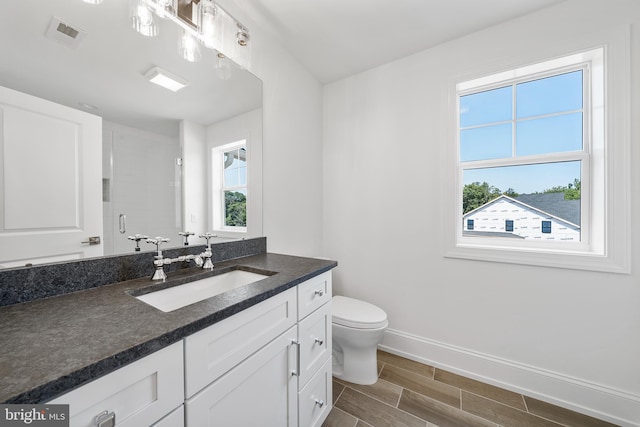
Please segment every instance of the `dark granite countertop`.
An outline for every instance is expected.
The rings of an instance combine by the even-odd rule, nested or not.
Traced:
[[[45,402],[184,338],[193,333],[226,318],[336,266],[336,261],[264,253],[258,255],[218,262],[212,273],[196,268],[185,269],[169,274],[166,284],[176,284],[221,273],[239,266],[245,269],[267,271],[275,274],[254,283],[167,313],[154,308],[138,300],[129,293],[144,292],[143,288],[158,285],[146,278],[132,280],[0,308],[0,403],[34,403]]]

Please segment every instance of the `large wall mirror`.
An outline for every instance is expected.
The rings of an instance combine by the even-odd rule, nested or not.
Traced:
[[[181,56],[179,41],[182,30],[176,23],[158,18],[159,33],[154,37],[145,37],[132,29],[129,0],[109,1],[94,6],[79,0],[19,0],[0,5],[0,87],[0,115],[0,264],[3,268],[105,255],[133,253],[137,243],[127,238],[136,234],[171,238],[165,248],[183,245],[182,231],[196,233],[188,239],[192,245],[205,243],[197,234],[217,230],[213,212],[220,189],[214,188],[219,168],[232,167],[235,173],[246,166],[244,189],[238,191],[246,195],[246,226],[217,229],[220,239],[262,236],[262,81],[202,45],[200,62],[189,62]],[[189,86],[175,92],[150,83],[144,75],[157,66],[184,80]],[[83,163],[89,137],[99,139],[99,162],[91,169],[102,170],[85,183],[77,177]],[[100,230],[93,235],[83,229],[91,213],[81,203],[99,196]],[[62,124],[46,110],[30,111],[40,100],[51,102],[45,108],[63,107],[72,110]],[[78,125],[87,117],[101,117],[98,136]],[[76,138],[74,146],[56,145],[56,137],[69,133]],[[220,145],[235,144],[227,153],[219,165]],[[139,243],[143,252],[156,249],[143,241]],[[73,245],[60,249],[63,243],[69,234]],[[91,237],[100,237],[100,244],[91,245]],[[35,97],[22,104],[21,95]],[[45,215],[46,220],[39,224],[36,217]],[[78,188],[91,189],[83,196]],[[72,182],[73,190],[62,184]],[[53,122],[53,131],[45,127]]]

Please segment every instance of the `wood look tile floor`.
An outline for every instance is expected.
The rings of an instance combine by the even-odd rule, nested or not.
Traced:
[[[473,427],[608,427],[616,425],[525,396],[385,352],[378,351],[379,380],[374,385],[364,386],[333,379],[333,397],[334,405],[323,427]]]

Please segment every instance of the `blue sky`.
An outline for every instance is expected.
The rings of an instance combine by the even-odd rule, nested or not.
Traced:
[[[582,150],[583,133],[582,110],[583,105],[582,88],[582,70],[472,94],[460,97],[460,149],[461,161],[497,159]],[[465,170],[463,180],[464,184],[475,182],[487,182],[503,191],[511,188],[522,194],[540,191],[557,186],[564,186],[580,178],[580,161],[559,163]]]

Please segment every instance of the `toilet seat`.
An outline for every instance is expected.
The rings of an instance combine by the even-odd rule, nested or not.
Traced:
[[[333,308],[332,321],[333,323],[347,327],[362,329],[377,329],[388,325],[386,313],[378,307],[369,303],[355,299],[341,296],[333,296],[332,301]]]

